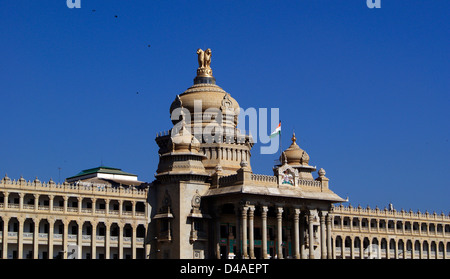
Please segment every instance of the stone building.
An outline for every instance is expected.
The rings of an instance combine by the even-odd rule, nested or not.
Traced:
[[[298,258],[331,258],[331,218],[329,211],[333,203],[345,201],[330,189],[324,170],[320,168],[317,179],[312,177],[317,168],[309,165],[309,155],[297,145],[295,134],[289,148],[283,152],[278,165],[274,166],[274,175],[253,174],[250,163],[253,141],[250,136],[242,133],[237,127],[239,104],[230,94],[216,84],[211,68],[203,63],[203,51],[199,49],[199,66],[193,85],[175,98],[170,108],[173,129],[157,135],[160,159],[155,180],[149,188],[149,202],[151,206],[151,223],[149,228],[151,255],[156,258]]]
[[[35,181],[12,180],[6,176],[0,180],[0,258],[89,258],[93,259],[132,258],[164,259],[169,258],[197,259],[208,258],[282,259],[387,258],[450,258],[450,217],[444,214],[397,211],[391,207],[383,210],[341,205],[346,201],[333,192],[325,170],[311,165],[309,154],[298,145],[296,135],[292,134],[291,145],[281,153],[278,164],[273,167],[273,175],[254,174],[251,167],[252,137],[240,131],[237,126],[240,105],[230,94],[217,85],[211,69],[211,49],[197,51],[199,65],[193,85],[175,98],[169,109],[173,126],[170,130],[158,134],[155,140],[159,148],[159,162],[154,181],[149,183],[139,181],[137,176],[118,169],[103,166],[85,170],[61,183]]]
[[[24,179],[12,180],[6,176],[0,180],[0,240],[1,258],[31,258],[35,259],[72,258],[110,259],[115,258],[144,258],[148,254],[145,250],[145,239],[149,222],[148,215],[147,190],[142,182],[137,181],[137,177],[114,168],[101,167],[84,171],[73,177],[73,183],[65,182],[61,184],[57,184],[51,180],[46,183],[38,180],[28,181]],[[113,176],[120,177],[116,180]]]
[[[448,215],[427,212],[423,213],[403,210],[397,211],[392,206],[380,210],[377,206],[375,209],[349,206],[345,207],[341,205],[333,208],[332,213],[333,217],[332,226],[332,241],[333,258],[356,259],[370,258],[374,257],[388,259],[450,259],[450,219]]]

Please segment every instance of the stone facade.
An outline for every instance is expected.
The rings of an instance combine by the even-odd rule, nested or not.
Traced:
[[[38,180],[26,181],[22,178],[16,181],[5,176],[0,182],[0,228],[1,258],[47,258],[51,259],[56,258],[145,258],[145,240],[148,224],[147,189],[138,190],[133,188],[113,187],[103,184],[91,185],[71,184],[67,183],[57,184],[52,181],[45,183]]]
[[[373,209],[340,205],[332,208],[332,242],[333,258],[358,259],[374,257],[389,259],[450,259],[450,217],[444,214],[415,212],[402,210],[398,211],[392,208],[382,210],[378,208]]]

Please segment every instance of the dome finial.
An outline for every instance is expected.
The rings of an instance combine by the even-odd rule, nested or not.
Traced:
[[[197,75],[195,79],[194,80],[194,84],[203,83],[215,84],[215,79],[213,76],[212,70],[210,64],[211,66],[211,60],[212,52],[210,48],[206,49],[205,51],[200,48],[197,51],[198,58],[198,62],[199,66],[197,70]]]
[[[197,50],[199,67],[197,70],[197,76],[208,77],[212,77],[212,70],[210,66],[211,64],[211,57],[212,52],[210,48],[209,48],[204,51],[200,48]]]
[[[293,135],[291,139],[293,143],[296,143],[295,131],[293,129]]]

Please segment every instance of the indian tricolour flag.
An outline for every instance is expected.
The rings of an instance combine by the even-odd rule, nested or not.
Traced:
[[[275,130],[271,133],[270,137],[273,137],[280,134],[281,132],[281,120]]]

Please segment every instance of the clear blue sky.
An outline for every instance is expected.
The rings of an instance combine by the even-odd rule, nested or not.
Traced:
[[[169,106],[176,96],[192,85],[197,65],[196,48],[213,49],[212,67],[218,84],[238,100],[242,107],[268,108],[279,107],[283,126],[283,146],[288,147],[294,127],[300,146],[310,154],[310,164],[326,170],[333,190],[344,197],[349,196],[351,204],[383,208],[391,201],[396,209],[449,212],[450,182],[449,160],[450,48],[450,0],[411,0],[405,1],[381,0],[382,9],[368,9],[364,0],[243,1],[119,1],[81,0],[82,9],[68,9],[65,0],[30,1],[26,0],[0,0],[0,173],[17,180],[22,174],[28,181],[38,176],[41,181],[58,180],[61,167],[61,179],[102,164],[138,174],[141,180],[152,182],[158,161],[157,146],[154,140],[156,133],[171,128]],[[255,173],[271,174],[275,155],[261,155],[257,144],[252,153],[252,166]]]

